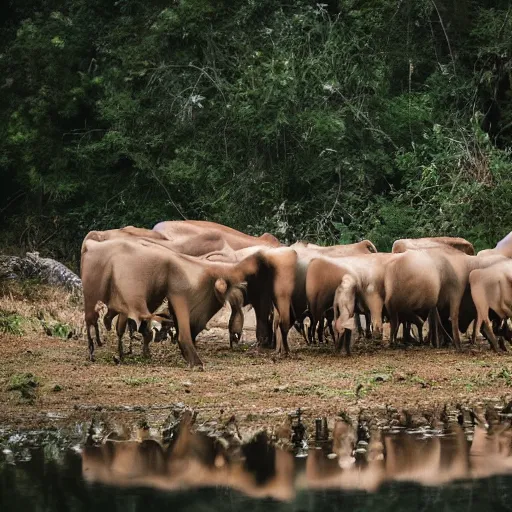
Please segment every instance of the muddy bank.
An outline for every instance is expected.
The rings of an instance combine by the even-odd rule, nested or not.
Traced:
[[[264,428],[272,432],[285,423],[289,414],[301,407],[305,424],[311,433],[316,418],[334,418],[342,412],[356,418],[368,409],[379,420],[391,422],[394,415],[419,425],[441,415],[444,409],[504,407],[512,400],[512,353],[500,355],[490,352],[488,343],[479,338],[474,347],[465,340],[462,354],[451,348],[434,349],[428,346],[402,346],[391,350],[386,341],[356,340],[351,358],[335,354],[331,344],[307,346],[299,335],[292,330],[290,337],[291,356],[279,359],[273,351],[256,349],[253,311],[247,312],[243,340],[231,350],[227,329],[228,307],[221,310],[198,337],[197,347],[205,364],[205,372],[190,371],[175,344],[167,342],[151,344],[152,357],[143,360],[140,338],[135,341],[133,355],[127,357],[123,364],[115,364],[117,342],[113,333],[107,333],[104,346],[96,348],[96,363],[88,362],[87,344],[82,331],[83,311],[73,296],[54,289],[23,282],[0,289],[0,310],[8,313],[0,317],[1,344],[0,387],[0,427],[23,429],[58,427],[72,428],[95,417],[134,424],[145,420],[152,428],[161,425],[175,405],[181,403],[196,410],[203,421],[224,422],[234,415],[240,428],[249,434]]]
[[[250,430],[265,427],[275,428],[284,421],[289,413],[301,407],[308,422],[317,417],[333,417],[344,411],[357,418],[360,410],[405,411],[412,417],[430,411],[437,415],[445,406],[506,405],[512,398],[511,354],[499,355],[491,353],[483,339],[474,347],[465,344],[463,354],[447,348],[416,347],[393,349],[365,340],[356,343],[352,358],[334,354],[331,346],[305,346],[298,336],[292,336],[290,358],[278,359],[272,351],[260,351],[254,347],[254,331],[247,330],[240,345],[230,350],[226,329],[212,328],[199,336],[198,347],[206,363],[206,372],[194,372],[187,368],[176,346],[167,342],[152,345],[151,360],[142,360],[140,342],[135,342],[133,355],[120,365],[115,365],[116,341],[111,338],[96,351],[97,362],[88,362],[85,341],[32,334],[20,336],[6,335],[2,336],[2,364],[0,368],[0,425],[10,425],[20,428],[69,425],[89,419],[91,412],[107,414],[115,418],[146,419],[150,424],[162,422],[174,404],[182,403],[198,411],[207,420],[222,420],[234,414],[242,425]]]

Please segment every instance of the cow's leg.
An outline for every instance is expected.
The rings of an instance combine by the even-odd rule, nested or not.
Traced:
[[[374,339],[378,340],[382,340],[383,336],[383,321],[382,317],[383,313],[383,307],[384,305],[382,299],[377,293],[369,295],[366,299],[367,306],[368,308],[368,312],[365,312],[365,320],[367,324],[367,330],[369,325],[373,327],[373,335]]]
[[[285,297],[277,296],[276,299],[276,311],[278,312],[279,320],[279,328],[281,333],[282,339],[282,350],[285,356],[289,353],[289,347],[287,339],[288,333],[290,329],[291,320],[290,319],[290,313],[291,305],[289,300]]]
[[[399,323],[398,314],[395,312],[391,312],[391,310],[389,315],[390,323],[390,345],[395,347],[397,338],[398,330],[400,324]]]
[[[323,344],[324,342],[324,337],[323,333],[324,329],[324,324],[325,318],[323,314],[320,318],[319,323],[318,321],[316,332],[317,332],[318,344]]]
[[[203,363],[199,357],[192,341],[190,326],[190,318],[187,300],[182,296],[174,296],[168,297],[169,303],[172,305],[177,324],[179,330],[178,339],[178,344],[182,353],[182,354],[191,367],[198,366],[203,368]]]
[[[103,344],[100,338],[99,327],[98,322],[95,322],[94,324],[96,343],[98,347],[101,347]]]
[[[361,322],[360,315],[359,313],[355,313],[354,317],[355,325],[357,330],[358,336],[359,339],[363,338],[364,334],[364,331]]]
[[[335,338],[335,334],[333,324],[334,320],[332,318],[328,320],[328,325],[329,333],[334,343]]]
[[[153,338],[153,334],[152,329],[150,329],[147,321],[142,321],[139,330],[143,337],[143,348],[142,355],[146,358],[150,358],[150,353],[149,344]]]
[[[366,311],[365,310],[364,314],[366,326],[365,327],[365,335],[366,339],[371,339],[372,335],[372,318],[370,312]],[[382,303],[380,306],[381,314],[380,312],[381,322],[382,323]],[[382,329],[382,325],[380,327],[381,331]],[[382,334],[381,332],[381,336],[382,338]]]
[[[312,344],[316,344],[316,339],[315,334],[316,326],[317,322],[315,317],[311,317],[311,322],[308,328],[308,335],[309,343]]]
[[[133,345],[133,340],[135,339],[136,325],[132,320],[128,320],[127,324],[129,335],[129,346],[127,354],[131,355],[133,352],[132,343]]]
[[[348,329],[346,329],[343,336],[344,336],[344,342],[343,342],[347,356],[351,356],[351,341],[352,331]]]
[[[89,354],[89,358],[91,362],[95,362],[94,351],[94,343],[91,335],[91,331],[90,331],[93,325],[91,324],[87,324],[86,327],[88,343]]]
[[[306,311],[303,315],[301,321],[301,325],[303,333],[304,338],[308,346],[311,342],[310,333],[310,328],[312,321],[311,311]]]
[[[335,352],[341,352],[344,345],[344,333],[343,335],[339,335],[336,331],[334,334],[334,348]]]
[[[423,345],[424,344],[423,333],[423,326],[424,322],[422,318],[416,314],[412,314],[412,323],[417,327],[418,331],[418,341],[419,345]]]
[[[404,320],[402,323],[403,327],[403,340],[405,344],[410,344],[412,343],[411,336],[410,328],[410,324],[408,320]]]
[[[125,332],[128,320],[126,316],[121,313],[118,317],[116,328],[116,332],[118,337],[118,350],[119,358],[122,362],[124,356],[122,338]]]
[[[434,348],[439,348],[439,338],[440,320],[436,311],[434,308],[429,311],[428,317],[429,327],[429,334],[430,342]]]
[[[471,341],[472,345],[476,345],[476,339],[477,335],[480,331],[484,320],[480,314],[477,309],[477,317],[474,321],[473,328],[472,339]]]
[[[483,331],[490,344],[493,351],[498,352],[498,344],[492,328],[491,321],[490,323],[489,319],[484,319],[483,324]]]
[[[473,322],[473,328],[472,335],[470,339],[471,345],[475,345],[476,344],[477,328],[477,320],[476,318]]]
[[[450,318],[452,325],[452,333],[453,339],[455,346],[458,351],[462,351],[462,347],[461,342],[459,328],[459,318],[460,298],[456,297],[452,299],[450,306]]]

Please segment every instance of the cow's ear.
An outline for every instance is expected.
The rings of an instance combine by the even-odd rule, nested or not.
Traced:
[[[227,293],[228,289],[228,285],[227,281],[221,278],[220,278],[215,281],[215,289],[219,295],[223,296]]]

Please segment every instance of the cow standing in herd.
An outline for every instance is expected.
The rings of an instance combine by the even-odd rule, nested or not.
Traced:
[[[288,332],[293,325],[301,332],[308,343],[324,341],[325,321],[338,348],[350,353],[351,334],[363,314],[366,319],[366,335],[382,340],[383,325],[386,318],[390,323],[390,343],[395,344],[399,325],[404,323],[404,338],[411,339],[410,325],[417,325],[421,343],[423,323],[428,319],[430,343],[438,347],[441,336],[452,340],[457,349],[461,350],[460,331],[465,332],[474,321],[473,343],[480,328],[494,350],[507,350],[502,335],[510,341],[507,320],[512,314],[512,237],[508,235],[494,248],[476,253],[471,243],[461,238],[442,237],[396,240],[390,253],[379,253],[370,241],[327,247],[301,242],[286,246],[270,234],[254,237],[216,223],[203,221],[168,221],[159,223],[151,230],[132,226],[104,231],[92,231],[84,239],[81,251],[81,274],[83,285],[86,328],[90,359],[94,360],[93,329],[97,345],[101,344],[99,329],[99,304],[108,307],[103,322],[108,330],[117,316],[118,356],[123,359],[122,338],[127,325],[143,334],[143,355],[149,356],[149,344],[156,335],[150,324],[156,320],[164,326],[174,325],[178,345],[189,366],[203,367],[195,346],[196,337],[227,301],[231,306],[229,325],[230,346],[240,339],[244,321],[242,307],[252,305],[256,316],[256,336],[259,346],[271,346],[277,339],[276,350],[284,355],[288,353]],[[309,318],[309,329],[304,327]]]

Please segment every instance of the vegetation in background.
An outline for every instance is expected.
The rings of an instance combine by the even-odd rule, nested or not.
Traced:
[[[279,0],[118,0],[45,0],[7,1],[0,9],[0,176],[0,238],[5,249],[39,249],[47,255],[78,264],[80,241],[88,231],[132,224],[149,227],[165,219],[200,218],[217,221],[251,233],[272,232],[284,241],[308,239],[326,243],[351,242],[367,236],[385,251],[398,236],[464,235],[479,247],[492,246],[512,228],[511,104],[512,20],[510,3],[499,0],[340,0],[283,2]]]

